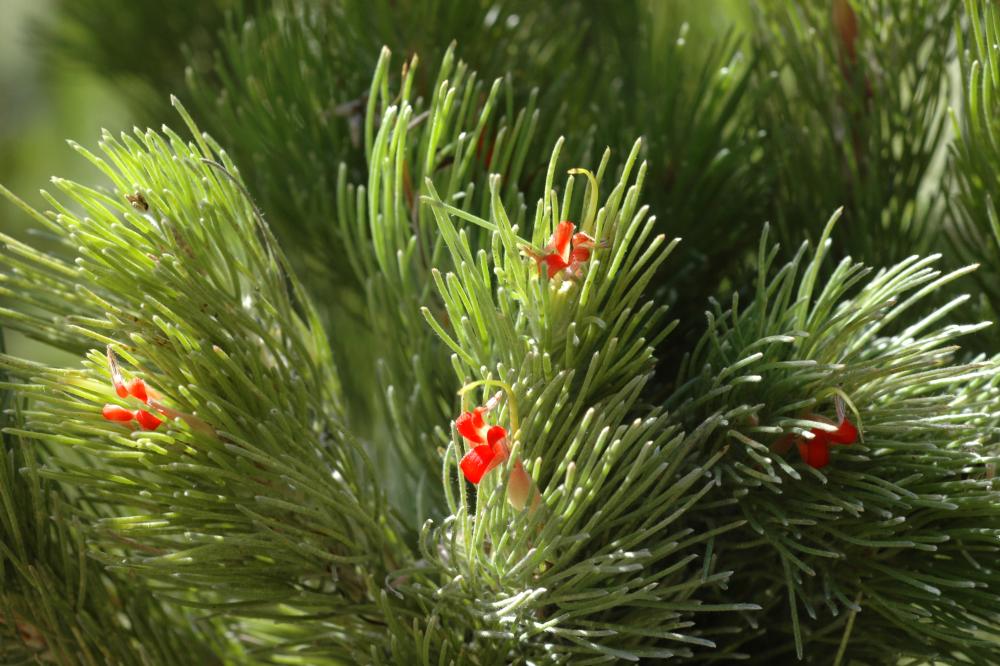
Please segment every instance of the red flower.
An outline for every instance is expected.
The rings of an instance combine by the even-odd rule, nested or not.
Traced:
[[[501,426],[489,425],[485,420],[484,415],[494,408],[500,397],[499,393],[489,400],[485,406],[477,407],[472,411],[461,414],[454,422],[457,430],[473,447],[461,460],[460,467],[466,478],[473,484],[478,484],[486,473],[507,459],[509,452],[507,445],[507,430]]]
[[[103,408],[102,413],[105,419],[113,421],[127,422],[132,420],[135,416],[134,412],[118,405],[110,404],[106,404]]]
[[[825,433],[828,440],[833,443],[838,444],[850,445],[857,441],[859,433],[857,428],[849,419],[843,418],[835,431]]]
[[[806,464],[816,469],[820,469],[826,466],[830,460],[829,441],[823,436],[818,435],[810,440],[799,439],[797,444],[800,455]]]
[[[806,464],[819,470],[829,464],[830,458],[829,446],[834,445],[850,445],[858,440],[858,429],[852,422],[845,417],[840,422],[836,430],[829,431],[818,428],[814,428],[809,431],[813,434],[812,439],[806,440],[799,438],[797,444],[800,455]]]
[[[485,443],[489,427],[485,422],[483,415],[488,412],[488,407],[477,407],[471,412],[465,412],[458,417],[455,421],[456,430],[467,440],[474,443],[479,444]]]
[[[129,383],[127,388],[129,394],[135,397],[144,403],[148,403],[148,394],[143,380],[138,377],[134,377]]]
[[[506,443],[507,432],[503,427],[495,426],[490,428],[488,435],[488,443],[476,446],[465,455],[460,462],[460,466],[466,478],[473,484],[478,484],[486,473],[504,461],[508,454]]]
[[[163,421],[150,413],[150,412],[143,410],[136,410],[135,415],[135,419],[144,430],[156,430]]]
[[[125,398],[130,395],[145,404],[149,404],[149,394],[143,380],[138,377],[132,378],[126,385],[112,348],[108,346],[107,355],[113,386],[117,395],[121,398]],[[102,410],[103,417],[108,420],[122,422],[129,422],[134,419],[145,430],[155,430],[161,425],[163,421],[146,410],[130,410],[115,404],[105,404]]]
[[[543,255],[528,251],[528,255],[535,259],[541,273],[543,264],[547,266],[547,273],[550,280],[560,272],[564,270],[571,275],[579,274],[582,263],[588,261],[592,251],[596,246],[596,240],[584,232],[573,233],[576,227],[572,221],[563,221],[558,224],[545,249],[547,253]]]

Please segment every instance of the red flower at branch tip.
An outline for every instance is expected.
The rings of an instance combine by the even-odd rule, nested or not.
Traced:
[[[488,438],[488,443],[476,446],[465,455],[460,462],[460,466],[466,478],[473,484],[478,484],[486,473],[506,460],[508,453],[506,442],[507,430],[500,426],[494,426],[489,429]]]
[[[496,406],[502,394],[498,393],[483,406],[477,407],[472,411],[461,414],[454,422],[457,430],[473,448],[461,459],[460,468],[467,479],[474,484],[478,484],[486,473],[506,460],[509,454],[506,429],[501,426],[487,424],[484,416]]]
[[[583,232],[574,233],[576,227],[572,221],[562,221],[557,226],[545,248],[546,254],[540,255],[529,250],[525,253],[536,261],[540,272],[543,270],[543,265],[547,266],[547,272],[549,280],[553,278],[563,270],[569,275],[576,275],[580,273],[582,263],[588,261],[597,243],[594,238]]]
[[[813,438],[808,440],[801,438],[797,441],[798,450],[805,463],[814,468],[820,469],[829,464],[830,458],[829,446],[834,445],[850,445],[858,440],[858,428],[847,418],[843,416],[836,430],[829,431],[818,428],[811,428]]]
[[[468,441],[477,444],[481,444],[486,442],[486,436],[490,426],[485,422],[484,415],[488,410],[484,407],[477,407],[471,412],[463,412],[455,421],[455,426],[459,433]]]
[[[158,418],[149,412],[144,410],[137,410],[135,413],[136,420],[144,430],[155,430],[162,424],[163,420]]]
[[[110,345],[107,349],[107,357],[114,390],[120,398],[125,398],[130,395],[145,404],[149,404],[149,393],[144,381],[138,377],[134,377],[126,384],[115,355]],[[109,421],[128,422],[135,420],[145,430],[155,430],[162,424],[163,420],[144,410],[130,410],[115,404],[105,404],[102,410],[103,417]]]
[[[129,422],[134,419],[145,430],[155,430],[161,425],[163,421],[146,410],[129,410],[118,405],[110,404],[105,404],[102,410],[102,414],[104,418],[111,421],[124,422]]]
[[[127,387],[128,393],[139,400],[144,403],[148,403],[148,395],[144,381],[140,377],[135,377],[128,383]]]
[[[810,440],[798,439],[797,444],[798,450],[804,462],[813,468],[820,469],[829,464],[830,459],[829,442],[823,437],[817,436]]]
[[[105,419],[112,421],[127,422],[132,420],[135,416],[134,412],[118,405],[111,404],[107,404],[103,406],[102,414]]]

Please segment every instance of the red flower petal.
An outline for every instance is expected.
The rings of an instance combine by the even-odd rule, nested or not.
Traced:
[[[808,464],[816,469],[820,469],[828,465],[830,461],[830,454],[829,445],[824,442],[813,442],[810,447]]]
[[[557,226],[550,240],[549,249],[553,250],[562,260],[564,263],[568,264],[570,258],[571,242],[575,228],[575,224],[569,221],[562,221]]]
[[[821,442],[829,446],[831,432],[818,428],[814,428],[809,431],[813,434],[813,438],[809,441],[816,442]]]
[[[857,441],[858,437],[858,430],[856,426],[848,420],[843,420],[835,431],[826,433],[828,440],[837,444],[844,444],[848,445]]]
[[[830,459],[829,444],[824,438],[817,437],[807,442],[801,441],[797,444],[800,455],[806,464],[819,470],[829,464]]]
[[[486,410],[482,407],[478,407],[472,412],[465,412],[458,417],[455,421],[455,426],[459,433],[466,439],[477,444],[482,444],[486,443],[485,435],[486,425],[482,415]]]
[[[129,392],[125,385],[119,382],[112,382],[117,395],[121,398],[124,398],[128,396]]]
[[[587,247],[574,247],[571,253],[571,264],[581,263],[589,260],[591,252]]]
[[[476,447],[468,452],[462,459],[460,463],[460,467],[466,479],[474,484],[478,484],[484,475],[493,465],[495,454],[492,448],[487,445],[481,445]]]
[[[112,404],[105,404],[102,410],[102,414],[104,418],[111,421],[127,422],[135,418],[135,414],[132,411],[120,406]]]
[[[148,403],[148,396],[145,384],[141,378],[135,376],[129,383],[127,389],[128,389],[128,393],[140,400],[144,403]]]
[[[149,412],[142,410],[138,410],[135,414],[135,418],[144,430],[156,430],[161,425],[163,421],[153,415]]]
[[[509,454],[509,450],[507,446],[507,433],[506,429],[500,426],[492,426],[487,434],[487,438],[488,444],[493,450],[495,457],[491,467],[501,463],[506,460]]]
[[[487,432],[487,442],[491,447],[507,437],[507,430],[501,426],[491,426]]]
[[[548,278],[552,279],[560,272],[571,265],[558,254],[551,254],[544,257],[543,260],[548,266]]]

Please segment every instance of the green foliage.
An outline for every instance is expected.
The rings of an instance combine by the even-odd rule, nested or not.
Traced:
[[[78,148],[104,174],[113,188],[107,193],[56,178],[65,200],[46,195],[56,213],[28,213],[72,245],[78,256],[71,262],[43,255],[6,237],[9,296],[30,307],[49,306],[29,318],[6,312],[5,324],[73,352],[96,343],[83,369],[47,368],[5,356],[0,363],[24,383],[17,390],[32,401],[18,434],[82,453],[81,461],[55,455],[38,474],[72,484],[113,514],[93,518],[92,537],[109,548],[125,548],[125,557],[107,551],[106,564],[140,573],[166,597],[184,598],[197,589],[197,602],[279,615],[278,604],[293,603],[302,610],[357,614],[364,583],[357,578],[356,565],[384,551],[393,537],[390,516],[361,449],[339,425],[339,387],[328,344],[313,309],[238,180],[233,163],[205,137],[188,144],[174,133],[137,132],[102,139],[103,158]],[[116,350],[128,372],[143,376],[170,417],[161,433],[138,430],[100,418],[101,404],[118,401],[111,390],[104,344]],[[143,197],[131,206],[126,196]]]
[[[605,259],[597,249],[582,283],[540,278],[502,205],[499,177],[491,180],[487,220],[443,202],[430,179],[426,185],[438,231],[424,256],[448,253],[457,273],[436,279],[453,332],[434,326],[448,341],[460,382],[473,373],[490,383],[494,372],[512,384],[499,418],[512,418],[514,400],[533,405],[512,432],[513,458],[524,454],[544,506],[519,519],[505,502],[502,483],[484,482],[471,515],[465,487],[450,480],[458,449],[447,448],[444,469],[448,516],[438,528],[424,527],[420,561],[413,561],[367,457],[340,425],[338,380],[315,315],[223,152],[194,128],[196,143],[148,131],[102,140],[104,159],[80,149],[113,183],[113,195],[57,179],[55,184],[88,214],[76,215],[56,197],[47,197],[58,213],[32,216],[76,245],[78,257],[70,264],[8,239],[6,262],[41,280],[14,284],[26,305],[40,292],[75,301],[73,313],[27,319],[8,312],[7,323],[73,351],[89,340],[108,345],[158,393],[151,404],[171,417],[161,433],[136,430],[100,419],[99,405],[114,399],[103,353],[91,351],[84,370],[51,368],[0,356],[30,404],[23,425],[7,432],[82,453],[82,461],[53,455],[38,474],[78,487],[111,514],[91,517],[90,535],[106,565],[140,574],[165,599],[277,621],[321,615],[336,634],[307,639],[311,655],[391,662],[409,653],[406,633],[438,659],[474,651],[485,664],[543,655],[666,656],[713,643],[688,629],[690,612],[752,608],[745,604],[702,605],[694,594],[730,575],[688,567],[694,546],[727,527],[696,535],[687,527],[667,531],[704,491],[703,469],[687,470],[685,455],[716,426],[714,421],[686,436],[657,408],[636,419],[642,388],[649,375],[658,314],[641,296],[667,252],[638,196],[645,167],[630,186],[638,145],[601,208],[594,188],[578,218],[613,248]],[[379,203],[378,185],[401,172],[412,110],[388,106],[372,146],[372,163],[383,167],[367,196]],[[404,285],[402,258],[380,253],[406,219],[387,208],[369,243],[381,278]],[[537,204],[532,245],[541,245],[556,219],[572,213],[572,180],[561,205],[554,189]],[[451,215],[485,224],[499,283],[488,278],[489,259],[452,225]],[[456,618],[483,630],[471,648],[443,620]],[[598,612],[584,613],[578,599],[615,588]],[[430,135],[440,136],[451,115],[432,104]],[[599,622],[621,624],[614,640],[605,640]],[[376,641],[371,627],[387,624],[398,630]],[[598,188],[609,161],[606,156],[591,187]],[[446,582],[460,574],[465,583],[452,590]],[[637,510],[652,496],[656,511]],[[79,339],[64,343],[56,330]]]
[[[331,284],[358,283],[343,261],[331,261],[350,241],[332,221],[345,217],[330,196],[345,169],[350,180],[364,175],[372,125],[371,97],[365,95],[367,77],[382,43],[403,54],[416,53],[425,61],[438,62],[450,41],[458,39],[463,60],[483,76],[508,78],[496,102],[512,125],[517,108],[528,106],[547,110],[535,122],[544,146],[563,134],[578,137],[566,146],[574,160],[589,162],[607,145],[622,145],[645,133],[651,173],[649,195],[672,232],[688,239],[686,271],[661,275],[677,290],[737,259],[741,236],[761,203],[755,191],[759,175],[752,170],[756,133],[745,130],[748,108],[739,104],[747,93],[750,69],[734,36],[691,52],[687,26],[681,26],[676,4],[636,1],[608,4],[505,2],[379,2],[320,3],[316,6],[281,1],[242,25],[236,22],[223,32],[223,44],[211,74],[192,70],[189,82],[196,108],[214,134],[234,150],[284,243],[293,248],[313,290],[328,291]],[[506,187],[520,189],[530,200],[541,193],[545,164],[537,149],[516,154],[515,174],[489,158],[511,144],[498,117],[477,128],[476,159],[464,180],[484,189],[486,172],[504,174]],[[418,72],[409,79],[413,97],[427,99],[439,94],[435,80]],[[461,104],[479,110],[488,92],[484,88]],[[613,71],[625,76],[609,86],[602,80]],[[721,223],[737,216],[739,223]]]
[[[546,195],[535,206],[530,238],[521,237],[501,201],[501,178],[491,178],[489,213],[483,218],[452,206],[430,185],[428,202],[455,271],[433,274],[445,311],[436,318],[427,308],[423,312],[453,354],[452,361],[468,409],[501,387],[501,405],[490,414],[490,422],[505,424],[510,434],[511,459],[481,482],[473,498],[455,468],[465,446],[453,438],[444,453],[443,475],[449,515],[442,524],[425,528],[421,537],[422,562],[407,572],[397,590],[402,599],[414,599],[431,614],[425,628],[414,629],[414,645],[423,643],[432,661],[454,659],[488,664],[518,662],[595,663],[606,660],[691,656],[691,646],[714,646],[698,628],[692,613],[751,609],[745,604],[703,605],[699,593],[726,580],[730,572],[704,572],[691,564],[698,556],[697,545],[735,525],[697,534],[677,523],[704,491],[704,469],[686,470],[688,453],[718,425],[714,420],[690,435],[680,431],[660,409],[641,406],[642,388],[649,379],[654,346],[670,329],[657,326],[662,313],[641,296],[672,246],[650,235],[655,222],[637,202],[646,165],[631,183],[638,143],[623,168],[620,179],[600,205],[599,187],[610,162],[606,154],[579,207],[574,203],[572,178],[564,185],[562,203],[552,186],[558,162],[558,143],[546,174]],[[543,244],[558,221],[566,217],[578,220],[613,249],[595,251],[582,277],[546,277],[524,255],[524,249]],[[538,501],[521,510],[509,501],[510,475],[522,459]],[[477,636],[470,645],[456,646],[454,626],[469,626]],[[393,659],[417,662],[420,651],[409,652],[403,642]],[[478,227],[493,231],[477,244]]]
[[[972,53],[963,58],[965,93],[948,168],[958,187],[951,202],[934,182],[936,157],[947,139],[941,106],[959,2],[842,2],[764,3],[752,42],[738,32],[707,40],[684,25],[672,2],[258,2],[163,10],[169,29],[149,43],[158,63],[125,62],[149,8],[121,15],[122,43],[95,48],[95,12],[109,0],[86,0],[66,18],[79,48],[141,78],[146,90],[174,90],[181,62],[202,132],[178,102],[191,141],[166,128],[103,136],[98,152],[74,145],[104,180],[88,185],[57,179],[44,214],[3,190],[38,226],[42,241],[0,236],[0,324],[78,358],[64,368],[0,354],[7,399],[0,480],[0,629],[37,630],[55,659],[67,663],[185,663],[196,649],[200,663],[579,664],[673,659],[882,663],[992,663],[1000,632],[997,484],[1000,359],[960,348],[987,324],[967,324],[967,268],[937,268],[983,260],[982,302],[992,305],[996,270],[994,105],[997,10],[969,0]],[[461,461],[469,446],[452,421],[480,404],[507,434],[501,462],[475,486],[462,477]],[[860,429],[861,441],[835,449],[828,467],[810,468],[795,449],[838,417],[838,404]],[[561,221],[594,238],[588,254],[549,276],[545,258]],[[102,404],[148,409],[166,421],[154,431],[101,418]],[[115,394],[109,355],[152,390],[148,405]],[[192,23],[202,13],[220,41],[213,58]],[[955,252],[918,256],[943,231],[946,218]],[[819,216],[842,205],[812,246],[802,242]],[[774,219],[755,248],[749,241],[768,212]],[[707,328],[693,315],[708,299]],[[794,253],[770,245],[771,229]]]
[[[775,177],[772,216],[778,238],[786,247],[796,247],[804,237],[816,237],[818,213],[844,206],[844,230],[834,244],[838,257],[847,255],[889,263],[932,247],[940,232],[942,190],[935,186],[934,158],[941,150],[947,124],[943,106],[948,94],[947,68],[950,61],[952,32],[960,5],[959,0],[885,0],[788,3],[768,0],[759,14],[758,39],[762,59],[761,84],[771,92],[761,97],[760,120],[767,137],[766,158]],[[839,4],[851,8],[857,31],[838,26],[830,8]]]
[[[732,32],[708,41],[677,21],[669,3],[655,3],[618,3],[610,18],[614,30],[601,33],[600,53],[615,53],[620,60],[614,69],[620,75],[607,98],[589,102],[600,110],[595,114],[596,146],[625,146],[638,134],[644,137],[643,153],[649,167],[645,196],[660,221],[658,231],[682,238],[677,265],[658,274],[657,287],[685,315],[697,316],[703,302],[681,297],[684,292],[702,289],[706,281],[717,283],[739,271],[739,264],[746,255],[745,238],[756,233],[765,207],[761,141],[753,108],[758,91],[751,87],[757,57],[746,54],[744,40]],[[611,69],[608,63],[592,70],[603,74]]]
[[[432,189],[470,214],[489,210],[492,193],[469,184],[484,178],[487,158],[480,140],[491,126],[497,135],[489,162],[506,176],[502,199],[517,209],[517,218],[525,216],[523,199],[516,187],[539,118],[532,97],[526,109],[502,111],[506,90],[501,79],[488,86],[449,50],[444,57],[430,100],[411,99],[419,70],[415,58],[405,65],[398,93],[389,92],[390,53],[386,50],[379,61],[371,88],[366,119],[365,151],[369,165],[368,177],[358,185],[348,182],[348,167],[341,166],[335,201],[343,244],[344,266],[363,287],[367,303],[362,322],[371,338],[359,355],[368,363],[348,383],[348,393],[366,395],[375,422],[385,429],[372,438],[379,469],[409,469],[391,491],[416,529],[430,510],[437,514],[442,495],[436,482],[440,472],[440,456],[430,434],[451,418],[452,373],[448,353],[420,315],[421,306],[441,307],[432,297],[432,272],[452,266],[430,211],[419,203],[422,196]],[[372,374],[378,382],[373,392]]]
[[[993,470],[999,452],[987,427],[995,416],[1000,366],[981,359],[966,364],[955,360],[955,339],[983,327],[940,323],[969,297],[965,296],[915,318],[911,313],[934,293],[969,270],[943,273],[933,265],[941,257],[911,258],[876,273],[849,259],[841,260],[821,286],[818,281],[836,213],[808,263],[804,245],[791,262],[770,274],[778,250],[761,238],[756,293],[745,307],[735,295],[730,309],[714,304],[707,333],[686,363],[672,400],[678,416],[695,425],[706,414],[724,413],[730,427],[723,437],[712,439],[702,456],[729,451],[712,473],[718,485],[701,516],[707,528],[742,517],[747,523],[740,535],[716,541],[715,551],[722,561],[749,560],[758,564],[738,569],[725,596],[757,600],[765,609],[741,638],[741,648],[763,663],[789,658],[790,651],[820,664],[850,640],[850,657],[873,663],[890,663],[903,656],[921,659],[962,655],[987,664],[997,645],[995,574],[986,562],[995,556],[1000,525]],[[834,397],[845,400],[864,440],[834,451],[831,466],[821,471],[800,464],[787,435],[811,437],[810,429],[835,420]]]
[[[227,11],[243,6],[241,0],[176,0],[166,3],[146,3],[142,9],[106,0],[58,0],[58,12],[38,27],[37,32],[51,50],[53,66],[86,65],[112,80],[141,116],[149,122],[163,122],[170,117],[169,96],[182,90],[186,66],[201,68],[209,67],[217,31],[224,27]]]
[[[605,145],[622,145],[645,133],[643,152],[649,161],[649,203],[661,212],[659,231],[683,236],[681,269],[661,272],[655,283],[668,300],[730,271],[745,255],[742,242],[761,206],[754,152],[758,145],[757,132],[745,130],[750,107],[745,104],[752,68],[734,35],[693,51],[688,30],[667,3],[633,2],[597,6],[518,2],[453,4],[430,23],[418,19],[427,3],[364,3],[279,4],[227,29],[213,72],[191,71],[188,82],[198,114],[244,166],[252,189],[330,325],[346,331],[332,339],[354,414],[370,415],[375,424],[395,423],[396,437],[409,442],[445,415],[434,397],[440,380],[429,379],[417,393],[405,377],[419,354],[422,375],[442,377],[440,355],[429,349],[423,323],[384,314],[398,311],[393,297],[371,291],[396,290],[406,294],[429,282],[426,213],[414,205],[430,175],[445,198],[465,189],[482,202],[490,172],[503,176],[503,198],[516,217],[515,192],[530,201],[542,194],[546,167],[540,146],[553,144],[563,132],[575,137],[562,148],[573,162],[592,163]],[[382,168],[371,163],[371,145],[387,105],[407,102],[388,90],[405,90],[412,106],[412,131],[425,138],[410,143],[421,154],[404,159],[399,192],[382,187],[391,200],[360,205],[356,183],[373,188]],[[418,271],[383,282],[357,229],[375,225],[382,207],[414,211]],[[431,62],[456,58],[443,45],[475,32],[475,46],[460,48],[465,64],[457,75],[426,76],[423,67],[406,67],[397,79],[389,65],[372,62],[382,42]],[[446,119],[445,135],[429,146],[435,105],[453,104],[461,123]],[[374,377],[381,395],[392,385],[390,400],[400,420],[382,418],[380,399],[371,401]],[[385,80],[365,95],[369,61]],[[404,461],[426,455],[427,445],[402,446]],[[605,86],[600,79],[610,70],[629,74],[619,85]],[[492,87],[472,69],[490,76],[512,72]],[[685,314],[702,307],[696,299],[677,303]],[[453,92],[439,89],[445,77],[454,78]],[[483,204],[462,201],[468,211]],[[409,237],[405,226],[394,240]],[[399,490],[413,492],[404,481]]]
[[[353,182],[368,175],[373,135],[387,101],[367,94],[371,70],[376,69],[382,44],[436,63],[443,58],[450,42],[474,25],[480,34],[480,48],[466,50],[475,64],[501,76],[526,48],[535,48],[542,36],[552,34],[552,25],[582,20],[580,7],[561,7],[518,0],[496,8],[489,2],[438,3],[377,1],[372,3],[328,2],[312,4],[280,1],[245,23],[233,19],[222,35],[222,44],[211,71],[189,70],[189,86],[197,109],[220,139],[237,150],[239,161],[249,169],[251,186],[274,221],[280,237],[290,248],[316,291],[328,291],[331,284],[364,285],[348,261],[330,260],[343,253],[352,239],[343,235],[345,213],[331,195],[344,177]],[[543,81],[547,65],[550,72],[578,45],[582,31],[552,39],[546,51],[533,57],[531,76]],[[455,100],[463,117],[481,111],[489,90],[471,80],[465,94]],[[439,80],[418,75],[406,75],[411,96],[426,100],[440,95]],[[477,128],[474,150],[485,155],[501,128],[491,124]],[[484,174],[487,166],[482,158],[463,168],[458,184],[481,178],[470,167]],[[509,86],[505,96],[493,100],[511,115],[517,103]],[[408,175],[412,187],[420,188],[422,179]],[[423,122],[419,111],[411,119],[416,126]],[[433,22],[419,20],[428,15],[437,17]],[[389,86],[389,72],[385,72],[384,86]]]
[[[90,557],[83,526],[103,511],[88,499],[66,492],[61,485],[44,477],[42,469],[50,451],[26,446],[22,438],[8,430],[2,436],[0,471],[0,601],[0,659],[9,664],[39,661],[67,664],[124,664],[179,663],[189,658],[205,664],[219,663],[227,647],[215,622],[201,620],[196,627],[189,617],[160,602],[146,586],[109,572]],[[17,424],[21,415],[8,384],[3,390],[3,427]]]
[[[982,269],[976,273],[985,315],[995,320],[1000,309],[1000,120],[997,115],[1000,110],[1000,57],[997,52],[997,45],[1000,41],[1000,12],[993,3],[966,1],[971,30],[971,51],[959,49],[962,54],[963,104],[953,115],[956,139],[951,148],[951,167],[956,179],[957,191],[949,208],[952,225],[949,229],[955,250],[964,261],[982,262]]]

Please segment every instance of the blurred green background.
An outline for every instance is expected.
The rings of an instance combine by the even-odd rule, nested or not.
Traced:
[[[122,95],[110,84],[85,67],[49,55],[37,28],[40,22],[51,17],[56,9],[54,0],[1,0],[0,5],[0,183],[33,205],[41,206],[45,203],[39,193],[52,175],[85,180],[93,176],[93,169],[67,145],[66,139],[71,137],[88,146],[96,145],[101,127],[116,129],[128,127],[134,122]],[[53,360],[59,353],[5,330],[4,336],[8,351],[16,355]],[[0,198],[0,230],[15,236],[25,236],[29,219],[6,199]]]

